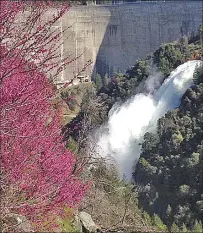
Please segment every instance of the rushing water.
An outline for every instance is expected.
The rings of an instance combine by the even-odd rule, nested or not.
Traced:
[[[138,94],[120,106],[115,106],[111,109],[107,125],[99,130],[99,136],[98,143],[100,154],[106,157],[111,156],[118,164],[121,175],[125,174],[126,178],[130,181],[133,167],[139,158],[141,150],[139,143],[141,143],[146,132],[155,132],[156,128],[157,120],[171,110],[179,106],[182,96],[185,92],[193,83],[193,76],[195,68],[201,64],[201,61],[189,61],[176,68],[159,88],[153,94],[143,94],[145,93]],[[153,77],[151,78],[152,82],[147,82],[153,84]],[[154,79],[157,78],[155,74]]]

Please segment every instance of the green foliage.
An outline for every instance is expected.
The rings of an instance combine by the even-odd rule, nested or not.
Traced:
[[[180,132],[177,134],[172,135],[175,136],[175,140],[179,143],[181,143],[183,141],[183,137]]]
[[[123,101],[130,97],[141,90],[144,90],[144,86],[142,85],[149,75],[149,68],[153,66],[157,67],[158,71],[162,72],[165,78],[169,75],[171,71],[178,67],[179,65],[192,58],[194,52],[201,55],[201,48],[200,41],[196,40],[192,41],[195,43],[188,42],[188,38],[183,37],[180,42],[176,42],[163,45],[152,54],[148,56],[145,60],[137,60],[134,65],[125,73],[127,74],[117,73],[113,74],[111,78],[110,76],[107,83],[105,77],[101,78],[98,78],[97,85],[98,94],[105,102],[109,110],[115,102],[119,101]],[[101,79],[102,81],[102,86],[101,83]]]
[[[100,74],[98,73],[97,72],[95,79],[96,90],[97,88],[98,92],[103,86],[102,78]]]
[[[148,176],[152,176],[151,175],[156,173],[157,168],[153,166],[150,165],[150,164],[146,159],[142,158],[139,160],[139,164],[140,168],[144,170]]]
[[[202,216],[203,214],[203,195],[201,195],[201,200],[197,201],[196,204],[197,210]]]
[[[163,44],[154,54],[154,63],[156,63],[161,71],[162,71],[164,75],[168,76],[172,70],[176,68],[179,65],[185,62],[189,57],[189,49],[187,43],[181,43],[173,42],[175,43]]]
[[[74,228],[74,227],[72,223],[72,221],[71,223],[68,219],[66,220],[62,220],[60,221],[61,231],[64,232],[79,232],[75,229]]]
[[[108,87],[109,79],[108,74],[105,74],[104,78],[103,79],[103,87],[106,88]]]
[[[202,102],[203,96],[202,72],[200,69],[195,72],[194,79],[196,84],[186,92],[182,99],[180,108],[169,112],[158,121],[157,130],[157,134],[146,133],[142,145],[142,151],[141,156],[134,173],[135,180],[143,185],[150,186],[148,190],[140,195],[140,204],[151,216],[155,213],[162,219],[167,226],[171,226],[174,221],[179,229],[184,226],[190,229],[195,219],[199,221],[201,216],[203,199],[201,196],[202,190],[201,191],[202,176],[200,172],[203,165],[202,161],[203,141],[202,143],[203,133],[202,123],[203,121],[203,106]],[[111,77],[101,77],[98,73],[95,80],[97,89],[97,93],[84,96],[80,113],[78,119],[84,119],[80,116],[88,116],[91,126],[102,124],[107,118],[108,112],[114,103],[124,101],[128,98],[137,93],[144,90],[142,83],[146,81],[149,75],[149,67],[155,65],[159,71],[163,73],[165,78],[178,66],[186,61],[191,59],[195,50],[200,55],[201,47],[199,41],[192,43],[186,38],[182,38],[181,42],[176,42],[162,45],[155,53],[149,56],[144,60],[137,60],[134,66],[129,69],[126,74],[116,73]],[[155,215],[156,222],[160,229],[165,229],[163,222],[159,222]],[[150,217],[144,214],[148,221]],[[104,189],[109,190],[110,188],[106,186]],[[99,100],[96,104],[93,100]]]
[[[149,225],[153,224],[153,222],[149,214],[145,211],[143,213],[143,217],[145,220]]]
[[[168,205],[166,211],[166,215],[168,219],[169,219],[172,213],[172,210],[171,205]]]
[[[143,192],[140,198],[140,203],[148,213],[157,213],[169,227],[174,221],[180,230],[184,223],[188,229],[192,229],[194,220],[200,221],[203,213],[203,193],[202,186],[203,176],[202,172],[203,162],[203,100],[203,84],[201,83],[188,89],[182,98],[180,107],[169,112],[158,121],[157,130],[157,134],[146,133],[142,147],[142,152],[134,174],[135,181],[146,185],[150,184],[150,188],[147,192]],[[199,222],[194,226],[199,228]],[[156,197],[156,193],[160,194]]]
[[[167,227],[163,222],[160,217],[156,214],[154,214],[153,217],[153,225],[155,225],[156,226],[158,230],[162,231],[166,231],[167,229]]]
[[[192,232],[201,232],[202,233],[203,232],[203,228],[202,223],[201,221],[195,220],[194,226],[192,228]]]
[[[198,67],[197,67],[194,73],[193,79],[194,79],[195,84],[198,84],[203,83],[203,66],[202,65]]]
[[[195,153],[193,152],[191,156],[191,157],[185,159],[185,162],[186,166],[191,168],[194,167],[199,164],[200,154],[199,153]]]
[[[186,226],[183,222],[181,229],[181,232],[187,232],[188,231]]]
[[[179,227],[174,223],[173,223],[170,229],[171,232],[180,232]]]
[[[182,185],[179,187],[179,191],[181,195],[181,196],[188,195],[190,190],[190,186],[186,185]]]
[[[146,78],[146,76],[147,78],[149,74],[148,69],[148,61],[137,60],[135,65],[131,70],[127,71],[127,74],[132,77],[136,77],[137,81],[138,82],[139,82]]]
[[[67,147],[73,152],[77,152],[78,148],[78,144],[77,141],[74,140],[73,137],[70,136],[68,140]]]
[[[75,225],[74,221],[74,217],[72,209],[70,208],[65,207],[64,210],[63,216],[58,219],[58,222],[60,229],[61,232],[72,232],[70,233],[76,232],[74,233],[79,232],[79,230]]]
[[[203,42],[203,24],[201,24],[200,27],[199,32],[200,30],[200,43],[202,46]]]

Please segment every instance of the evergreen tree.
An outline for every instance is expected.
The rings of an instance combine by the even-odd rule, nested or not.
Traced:
[[[169,217],[171,215],[172,209],[170,205],[167,206],[166,215]]]
[[[103,85],[105,89],[108,85],[109,81],[108,74],[106,73],[103,79]]]
[[[179,232],[180,231],[178,226],[174,223],[173,223],[170,230],[172,231],[170,232]]]
[[[183,222],[183,224],[181,228],[182,233],[183,232],[187,232],[188,231],[186,226]]]
[[[195,222],[192,229],[192,232],[197,232],[195,233],[199,232],[202,233],[203,231],[203,229],[201,221],[195,220]]]
[[[153,217],[153,223],[157,228],[158,230],[165,231],[167,230],[167,227],[163,222],[160,217],[156,214],[154,214]]]
[[[143,212],[143,216],[146,222],[150,225],[152,224],[152,220],[149,214],[145,211]]]
[[[195,71],[193,76],[194,82],[195,84],[199,84],[203,82],[203,68],[202,64],[199,68],[198,66]]]
[[[167,223],[170,225],[172,222],[172,209],[171,205],[168,205],[166,211],[166,215]]]
[[[95,78],[95,82],[97,91],[101,89],[103,85],[102,80],[102,78],[100,74],[98,73],[97,73]]]

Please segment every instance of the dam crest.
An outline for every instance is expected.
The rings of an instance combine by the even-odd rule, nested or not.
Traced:
[[[92,6],[77,6],[73,7],[62,17],[57,26],[63,33],[63,45],[61,49],[62,58],[65,54],[74,57],[81,56],[66,67],[58,81],[65,82],[72,79],[85,65],[90,59],[93,63],[87,67],[81,75],[85,77],[94,77],[97,72],[103,77],[107,73],[109,77],[113,72],[124,72],[133,65],[137,59],[144,58],[150,53],[155,51],[161,44],[171,42],[178,39],[182,36],[189,36],[197,34],[202,20],[202,3],[199,1],[174,1],[170,2],[137,2],[133,4],[128,4]]]

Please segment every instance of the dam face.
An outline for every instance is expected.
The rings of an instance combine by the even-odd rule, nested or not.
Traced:
[[[61,49],[62,56],[80,57],[73,62],[63,71],[63,75],[60,78],[62,82],[72,79],[84,66],[88,60],[93,61],[91,65],[87,67],[85,71],[80,74],[85,75],[93,76],[97,73],[104,75],[119,71],[123,72],[135,64],[136,59],[143,58],[148,54],[156,50],[162,43],[171,42],[178,39],[183,35],[189,36],[197,33],[202,20],[202,3],[199,1],[174,1],[170,2],[147,2],[106,6],[82,6],[72,7],[63,17],[58,25],[63,32],[63,45]]]

